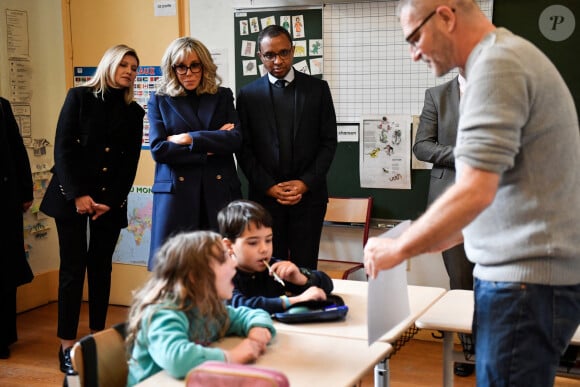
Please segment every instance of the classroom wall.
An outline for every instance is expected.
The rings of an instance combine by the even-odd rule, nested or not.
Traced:
[[[27,27],[29,51],[29,61],[32,71],[26,76],[32,87],[32,94],[29,102],[31,111],[31,131],[33,139],[45,139],[52,143],[54,138],[54,131],[60,108],[66,92],[65,82],[63,36],[60,0],[0,0],[0,63],[0,94],[10,100],[9,63],[7,52],[6,10],[24,11],[27,15]],[[58,240],[52,224],[53,229],[43,237],[25,232],[25,242],[28,246],[30,264],[36,276],[32,283],[18,288],[18,310],[24,310],[45,303],[56,298],[56,270],[58,266]],[[38,172],[48,169],[52,164],[52,147],[47,147],[45,155],[35,156],[31,148],[28,149],[32,172]],[[37,223],[37,217],[29,211],[24,216],[26,226]],[[41,198],[35,198],[34,206],[38,206]]]

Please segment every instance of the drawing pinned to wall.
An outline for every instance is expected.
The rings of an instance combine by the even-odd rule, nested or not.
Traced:
[[[48,140],[43,138],[36,138],[34,139],[33,139],[31,147],[32,147],[34,156],[38,157],[39,156],[43,156],[47,154],[46,147],[50,144]]]
[[[310,67],[311,75],[314,75],[323,74],[323,59],[321,58],[312,58],[314,59],[310,59]]]
[[[262,76],[266,74],[267,72],[267,70],[263,64],[260,64],[258,67],[260,76]]]
[[[257,68],[256,61],[252,59],[253,60],[246,60],[242,61],[243,71],[243,75],[245,76],[249,76],[256,75],[257,73]]]
[[[244,36],[249,34],[249,30],[248,21],[246,20],[240,20],[239,24],[240,30],[240,35]]]
[[[293,42],[294,48],[294,57],[307,57],[306,40],[298,40],[300,41],[295,41]]]
[[[412,115],[389,115],[385,114],[381,116],[364,117],[361,124],[360,155],[359,165],[360,171],[360,186],[368,188],[411,189],[411,173],[410,169],[411,159],[410,151],[411,147],[411,131]]]
[[[312,56],[322,56],[323,54],[323,40],[321,39],[313,39],[309,40],[309,55]]]
[[[247,40],[243,40],[245,41],[242,41],[242,48],[241,55],[243,56],[250,57],[254,57],[256,53],[256,42]]]
[[[256,33],[260,30],[258,22],[258,17],[254,17],[250,18],[250,29],[251,33]]]
[[[293,67],[297,70],[303,73],[311,75],[310,74],[310,70],[308,66],[308,64],[306,60],[303,60],[296,63],[294,63]]]
[[[292,32],[290,23],[291,21],[291,17],[288,15],[284,16],[280,16],[280,25],[284,28],[291,34]]]
[[[262,29],[263,29],[270,25],[274,25],[276,23],[275,18],[274,16],[268,16],[261,19],[261,23]]]
[[[303,20],[304,20],[303,16],[301,15],[297,15],[292,17],[293,34],[294,38],[304,38],[305,36],[305,28]]]

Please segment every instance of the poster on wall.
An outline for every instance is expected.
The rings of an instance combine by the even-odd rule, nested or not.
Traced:
[[[157,83],[161,76],[161,68],[158,66],[139,66],[138,73],[135,81],[134,92],[135,101],[147,111],[147,103],[151,93],[155,92]],[[74,86],[79,86],[90,80],[96,70],[96,67],[74,67]],[[144,116],[144,126],[142,142],[142,149],[149,149],[149,124],[147,115]]]
[[[129,194],[127,203],[128,211],[128,226],[121,231],[112,259],[116,263],[121,263],[146,266],[149,255],[150,242],[152,219],[153,194],[150,186],[133,186]]]
[[[366,188],[411,189],[411,172],[410,168],[411,162],[411,133],[412,115],[396,115],[384,114],[377,116],[363,117],[361,122],[360,145],[360,186]]]

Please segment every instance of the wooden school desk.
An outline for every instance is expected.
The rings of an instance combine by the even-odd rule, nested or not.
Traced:
[[[293,324],[286,324],[275,321],[275,326],[278,332],[289,332],[304,333],[319,336],[329,336],[361,340],[366,344],[368,339],[367,320],[367,312],[368,304],[367,300],[368,282],[364,281],[345,280],[333,279],[334,289],[332,293],[341,296],[349,308],[346,318],[342,321],[315,323]],[[408,291],[410,315],[396,326],[384,334],[379,341],[390,343],[393,347],[395,352],[411,338],[417,331],[414,325],[416,319],[423,313],[447,291],[442,288],[409,285]],[[389,376],[388,357],[380,361],[375,369],[375,386],[380,387],[390,386]]]
[[[257,360],[255,366],[275,369],[281,371],[287,376],[292,387],[349,387],[357,384],[362,378],[375,364],[388,355],[392,348],[388,343],[378,342],[369,347],[365,341],[327,336],[320,336],[298,333],[280,331],[269,345],[266,353]],[[184,381],[169,376],[166,372],[162,371],[139,383],[136,387],[183,387]],[[226,349],[232,348],[243,339],[238,337],[228,337],[213,346]]]
[[[416,324],[418,328],[443,331],[443,387],[449,387],[453,386],[453,366],[454,362],[474,362],[472,361],[467,361],[461,351],[454,351],[453,344],[453,338],[455,333],[461,333],[472,334],[472,325],[474,305],[474,298],[473,291],[469,290],[450,290],[426,311],[422,316],[417,319]],[[580,327],[570,342],[575,345],[580,345]]]

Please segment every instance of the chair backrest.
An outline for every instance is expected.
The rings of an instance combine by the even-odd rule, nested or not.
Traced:
[[[373,199],[372,197],[361,198],[349,197],[329,197],[329,200],[324,220],[326,222],[360,224],[363,226],[363,238],[362,242],[363,246],[367,243],[370,227],[371,214]]]
[[[84,337],[76,343],[71,351],[71,356],[73,367],[78,375],[79,384],[83,387],[95,387],[104,386],[109,387],[126,386],[128,373],[128,369],[124,339],[125,335],[125,324],[121,323],[112,327]]]

